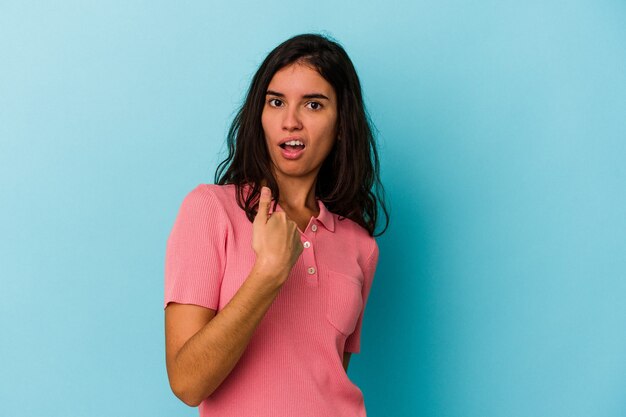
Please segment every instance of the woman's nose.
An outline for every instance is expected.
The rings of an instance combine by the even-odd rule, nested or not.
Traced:
[[[300,116],[297,109],[293,108],[288,108],[284,113],[283,128],[290,131],[292,130],[301,129],[302,127]]]

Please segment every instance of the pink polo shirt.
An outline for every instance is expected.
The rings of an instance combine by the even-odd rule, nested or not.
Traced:
[[[363,315],[377,264],[379,251],[376,241],[358,224],[328,211],[321,200],[317,200],[320,211],[300,234],[304,249],[275,300],[260,323],[240,360],[226,379],[199,407],[200,417],[361,417],[366,415],[362,392],[348,377],[342,366],[343,352],[359,352]],[[185,197],[167,242],[165,262],[165,308],[169,302],[198,305],[219,311],[230,301],[252,269],[256,256],[251,246],[252,224],[237,204],[234,185],[200,184]]]

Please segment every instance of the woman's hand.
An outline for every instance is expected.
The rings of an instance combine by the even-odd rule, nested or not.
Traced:
[[[268,187],[262,186],[258,212],[253,222],[252,247],[256,254],[256,266],[270,275],[279,279],[283,282],[287,279],[289,273],[303,250],[297,225],[294,221],[290,220],[286,213],[282,211],[269,214],[269,208],[271,201],[271,191]]]

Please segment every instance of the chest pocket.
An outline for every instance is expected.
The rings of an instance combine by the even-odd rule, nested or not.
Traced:
[[[326,301],[326,318],[335,328],[345,336],[349,336],[354,331],[363,306],[362,293],[362,283],[359,278],[332,271],[328,271],[328,275]]]

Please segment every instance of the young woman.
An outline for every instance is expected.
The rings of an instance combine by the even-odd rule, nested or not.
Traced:
[[[389,221],[384,203],[377,194],[381,190],[375,143],[365,111],[358,76],[348,56],[339,44],[320,35],[306,34],[293,37],[272,50],[256,72],[243,105],[234,120],[228,135],[229,155],[216,172],[216,184],[200,184],[185,197],[167,243],[165,270],[165,322],[167,371],[172,391],[186,404],[200,407],[200,416],[274,417],[291,416],[366,416],[362,393],[346,375],[350,354],[359,352],[363,314],[380,254],[374,236],[379,204]]]

